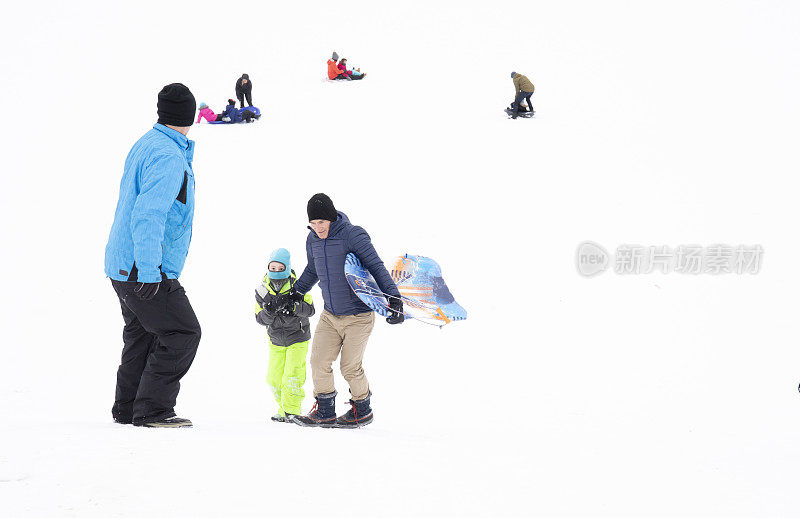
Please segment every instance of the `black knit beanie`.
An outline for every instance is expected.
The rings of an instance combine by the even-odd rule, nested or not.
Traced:
[[[307,212],[309,221],[321,219],[335,222],[338,218],[337,212],[331,199],[325,193],[317,193],[310,198],[307,205]]]
[[[190,90],[184,85],[180,83],[173,83],[163,87],[159,93],[157,105],[158,121],[159,124],[186,127],[193,125],[196,107],[196,102],[194,97]]]

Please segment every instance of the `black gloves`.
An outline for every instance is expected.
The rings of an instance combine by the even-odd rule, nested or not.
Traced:
[[[271,315],[275,313],[277,308],[276,305],[277,299],[270,299],[268,302],[265,297],[260,294],[258,288],[255,293],[255,297],[258,304],[264,311]]]
[[[292,287],[287,294],[289,298],[290,299],[294,302],[302,302],[304,299],[304,294],[298,292]]]
[[[403,304],[401,299],[394,297],[390,297],[389,310],[390,316],[385,319],[390,324],[399,324],[403,322],[405,318],[403,312]]]
[[[271,312],[272,311],[284,316],[291,316],[295,314],[296,304],[304,300],[304,295],[297,292],[293,287],[286,293],[280,295],[273,299]]]
[[[284,316],[290,316],[294,315],[295,311],[295,303],[291,301],[288,301],[288,303],[278,310],[278,313]]]
[[[280,314],[286,316],[293,315],[295,311],[295,303],[292,299],[289,293],[276,296],[273,297],[268,301],[257,293],[255,298],[264,311],[271,315]]]
[[[151,300],[157,293],[159,289],[160,281],[155,283],[139,283],[137,287],[134,289],[134,293],[142,300]]]

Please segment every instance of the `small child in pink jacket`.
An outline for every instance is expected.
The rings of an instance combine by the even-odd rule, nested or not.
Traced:
[[[366,75],[366,73],[361,73],[360,68],[355,70],[347,70],[347,58],[342,58],[338,65],[338,68],[345,77],[347,79],[354,80],[358,80],[363,79]]]
[[[205,119],[209,122],[213,122],[221,120],[221,115],[217,115],[210,109],[206,103],[201,102],[199,106],[199,112],[198,117],[196,122],[200,123],[201,119]]]

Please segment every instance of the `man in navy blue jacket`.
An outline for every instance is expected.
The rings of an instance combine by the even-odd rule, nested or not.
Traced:
[[[124,322],[122,359],[117,373],[116,394],[112,414],[115,422],[150,427],[191,427],[191,421],[177,417],[174,410],[181,379],[187,372],[196,354],[201,334],[200,326],[183,288],[178,280],[184,265],[192,235],[195,184],[192,164],[194,145],[186,136],[195,118],[195,98],[187,87],[178,82],[164,87],[158,95],[158,123],[132,147],[126,160],[115,217],[106,248],[105,270],[118,297]]]
[[[349,286],[344,273],[345,259],[348,253],[354,253],[375,279],[379,287],[389,298],[391,316],[386,319],[391,324],[401,323],[404,319],[402,304],[399,291],[373,246],[369,236],[363,228],[352,225],[345,214],[336,210],[330,198],[321,192],[309,199],[307,207],[310,229],[306,245],[308,263],[303,273],[295,284],[296,296],[300,297],[319,282],[325,306],[315,332],[312,345],[311,364],[316,405],[307,416],[293,416],[293,422],[302,426],[314,426],[351,428],[369,424],[373,419],[368,381],[363,370],[362,361],[366,345],[374,325],[375,316],[372,310],[362,302]],[[332,364],[341,352],[340,367],[343,376],[350,386],[351,408],[347,413],[337,418],[335,408],[335,390]]]

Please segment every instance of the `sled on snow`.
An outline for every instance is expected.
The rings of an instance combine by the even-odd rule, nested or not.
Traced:
[[[238,108],[237,110],[240,116],[240,120],[235,122],[222,120],[217,121],[209,122],[209,124],[234,124],[245,123],[248,122],[244,119],[243,114],[246,111],[251,111],[254,115],[254,120],[260,119],[261,113],[259,107],[251,106],[246,108]]]
[[[535,115],[535,111],[533,109],[526,106],[521,106],[517,115],[518,117],[523,118],[531,118]],[[514,114],[514,108],[510,106],[504,110],[510,119]]]

